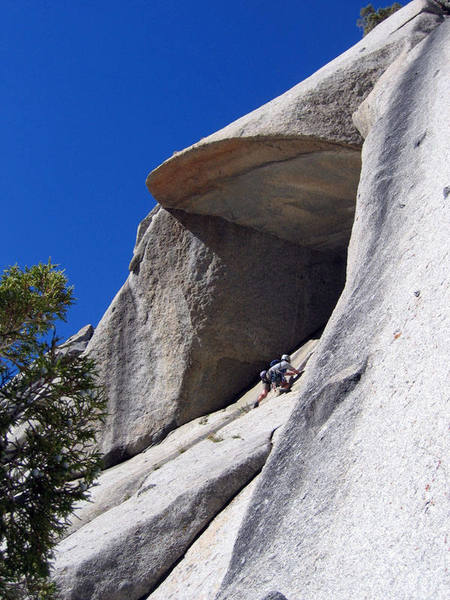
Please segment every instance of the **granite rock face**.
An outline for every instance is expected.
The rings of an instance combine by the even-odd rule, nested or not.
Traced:
[[[221,410],[201,417],[187,423],[171,432],[162,442],[151,447],[128,460],[103,471],[90,491],[90,496],[88,500],[77,505],[70,527],[65,534],[69,535],[79,529],[106,511],[120,504],[138,492],[143,481],[153,470],[160,468],[205,439],[215,435],[219,430],[243,417],[253,405],[260,391],[261,384],[258,382],[257,389],[253,388],[240,397],[238,401]],[[293,364],[299,367],[310,357],[318,343],[318,339],[311,339],[292,355]],[[283,403],[283,408],[280,414],[287,415],[284,406],[292,404],[288,401]],[[293,390],[298,389],[302,381],[294,383]],[[267,400],[274,400],[272,391]]]
[[[141,227],[129,277],[99,324],[88,348],[89,354],[97,360],[109,400],[107,420],[102,445],[106,464],[110,465],[134,455],[175,428],[190,420],[223,407],[251,383],[267,361],[291,349],[325,323],[343,287],[345,262],[339,256],[305,249],[275,237],[229,223],[223,219],[188,214],[181,211],[170,213],[158,207]]]
[[[357,45],[291,91],[166,162],[149,178],[149,185],[162,204],[141,223],[128,278],[90,340],[88,352],[98,359],[111,404],[103,442],[107,465],[137,455],[103,472],[91,500],[77,509],[81,520],[58,546],[54,572],[64,600],[156,600],[346,600],[353,598],[380,600],[445,600],[450,591],[446,561],[448,509],[448,432],[450,307],[450,18],[431,0],[415,0],[377,27]],[[350,233],[362,138],[362,170],[348,255],[346,284],[305,373],[287,396],[270,396],[249,413],[257,392],[249,391],[236,405],[228,405],[272,356],[291,350],[326,320],[343,285],[344,247]],[[297,366],[315,344],[310,341],[293,360]]]
[[[69,354],[80,355],[85,351],[88,344],[94,333],[94,329],[92,325],[88,324],[81,329],[75,334],[73,335],[62,344],[58,346],[58,353],[63,354]]]
[[[225,405],[250,384],[254,375],[274,356],[290,350],[325,324],[343,287],[346,248],[352,226],[357,182],[359,178],[361,137],[352,120],[352,114],[380,76],[398,56],[417,44],[444,18],[434,1],[416,0],[383,23],[358,44],[287,93],[169,160],[149,175],[148,185],[161,205],[141,223],[129,277],[101,321],[87,350],[99,363],[101,380],[107,390],[109,415],[101,445],[107,466],[125,459],[163,438],[170,429]]]
[[[444,18],[435,2],[427,0],[415,0],[378,26],[360,42],[289,91],[187,149],[177,153],[149,175],[147,184],[151,192],[164,207],[180,209],[197,214],[217,215],[233,222],[272,234],[303,246],[342,252],[347,247],[353,221],[356,191],[360,173],[360,148],[362,139],[352,120],[352,114],[369,93],[380,76],[401,53],[407,51],[425,37]]]
[[[240,416],[247,405],[240,402],[231,405],[224,409],[197,419],[179,427],[168,435],[162,442],[153,446],[131,458],[102,472],[96,482],[96,486],[91,489],[89,500],[81,503],[76,507],[70,528],[65,532],[69,535],[93,520],[98,516],[128,499],[138,492],[143,481],[153,470],[158,469],[209,436],[215,435],[217,431]]]
[[[257,410],[236,409],[228,414],[229,422],[220,424],[214,414],[210,416],[211,423],[201,422],[189,427],[194,430],[205,428],[204,436],[189,446],[176,431],[173,435],[179,447],[175,457],[169,437],[161,443],[161,450],[165,445],[172,448],[166,453],[167,461],[162,461],[163,450],[158,454],[148,450],[146,467],[141,464],[139,482],[136,481],[136,465],[123,464],[110,470],[111,476],[121,470],[122,480],[128,477],[128,494],[109,510],[103,505],[104,512],[70,535],[58,545],[54,569],[54,578],[58,585],[62,600],[138,600],[152,589],[186,551],[198,535],[216,516],[259,472],[271,449],[273,432],[287,421],[294,399],[271,397]],[[234,523],[242,517],[244,507],[241,500],[230,514]],[[237,524],[233,524],[226,534],[232,544]],[[110,483],[102,479],[99,487],[111,488]],[[226,529],[227,519],[222,515],[222,532]],[[211,569],[214,569],[214,557],[210,557]],[[220,585],[220,578],[216,578],[215,590]],[[222,560],[222,576],[227,566]],[[244,496],[249,500],[250,489]],[[137,457],[128,462],[134,463]]]
[[[251,482],[233,500],[211,523],[203,534],[195,541],[181,561],[168,576],[146,600],[180,600],[182,594],[183,600],[211,600],[218,591],[223,578],[226,572],[238,530],[251,499],[258,477]]]
[[[374,109],[363,150],[362,173],[349,256],[346,287],[322,338],[283,437],[267,463],[241,529],[218,600],[260,600],[275,589],[289,600],[368,598],[399,599],[448,598],[450,583],[446,561],[447,550],[448,500],[446,496],[449,449],[448,434],[450,303],[449,190],[450,172],[450,22],[448,18],[402,59],[403,67],[393,70],[389,95],[376,90],[370,101]]]

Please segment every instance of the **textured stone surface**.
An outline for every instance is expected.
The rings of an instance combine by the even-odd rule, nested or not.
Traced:
[[[96,359],[109,399],[107,420],[102,445],[107,466],[131,456],[163,437],[168,431],[188,421],[231,403],[238,393],[250,385],[255,375],[274,356],[290,350],[325,323],[343,286],[344,261],[336,256],[301,248],[272,236],[232,224],[222,219],[158,209],[141,224],[129,277],[99,324],[88,348],[88,353]]]
[[[155,210],[141,223],[128,279],[100,323],[89,346],[89,353],[97,360],[109,400],[109,415],[101,445],[107,466],[131,457],[181,424],[226,405],[251,382],[251,374],[275,353],[289,350],[325,323],[343,286],[343,254],[350,232],[360,161],[358,143],[360,137],[351,120],[351,113],[398,53],[414,45],[443,18],[432,1],[416,0],[378,27],[359,44],[279,98],[163,164],[150,179],[152,191],[160,202],[183,210]],[[300,248],[297,244],[317,249],[332,249],[337,255]],[[191,215],[184,210],[221,216]],[[187,205],[195,195],[195,206]]]
[[[417,43],[443,19],[434,1],[415,0],[377,27],[360,42],[286,93],[171,158],[149,175],[147,185],[154,196],[163,206],[201,214],[216,215],[233,222],[260,230],[308,247],[341,251],[347,246],[353,220],[356,190],[359,178],[361,137],[352,121],[352,114],[371,90],[378,78],[403,50],[407,50]]]
[[[64,354],[81,354],[86,348],[88,344],[94,333],[94,329],[92,325],[88,324],[82,328],[75,334],[68,339],[62,344],[58,348],[58,352]]]
[[[181,165],[173,164],[171,159],[151,175],[148,180],[149,189],[162,205],[169,207],[174,206],[193,213],[218,215],[230,221],[268,233],[297,244],[314,248],[342,252],[347,246],[353,219],[356,191],[360,170],[360,151],[358,147],[348,147],[319,140],[300,139],[264,138],[259,139],[227,140],[219,143],[215,142],[180,158]],[[186,196],[168,201],[165,190],[161,191],[153,182],[163,178],[170,185],[185,173],[190,174],[191,170],[199,175],[189,177],[199,186],[199,180],[206,179],[204,185],[191,191],[186,181],[177,182],[176,191],[182,189]],[[242,160],[235,173],[231,169],[238,157]],[[223,179],[222,172],[230,170],[228,176]],[[256,165],[246,163],[251,159],[257,161]],[[210,164],[220,159],[219,165]]]
[[[218,591],[228,565],[238,530],[252,495],[258,477],[256,477],[213,521],[196,542],[191,546],[181,562],[174,569],[169,575],[146,600],[211,600]]]
[[[191,597],[225,600],[347,600],[351,598],[382,600],[445,600],[450,592],[446,561],[448,520],[448,419],[450,268],[450,108],[450,26],[432,1],[416,0],[384,22],[356,46],[307,81],[315,95],[320,79],[344,83],[352,68],[370,72],[364,92],[343,87],[345,115],[338,110],[318,138],[301,128],[313,122],[288,111],[288,95],[272,103],[169,161],[159,173],[160,192],[176,202],[209,196],[224,218],[264,231],[273,211],[255,210],[250,223],[248,205],[236,212],[233,193],[260,185],[258,198],[277,177],[284,195],[292,171],[292,189],[305,187],[305,171],[314,173],[314,160],[306,170],[300,161],[325,158],[309,189],[324,185],[339,157],[354,160],[360,140],[350,123],[351,114],[382,72],[386,71],[353,118],[364,138],[362,174],[348,262],[346,287],[305,374],[290,394],[276,398],[272,392],[259,408],[234,419],[236,407],[208,417],[212,437],[203,440],[200,419],[168,437],[161,445],[103,474],[103,497],[95,498],[104,514],[90,513],[87,524],[60,543],[55,567],[65,600],[136,600],[162,584],[150,597],[185,600]],[[307,290],[336,280],[338,269],[326,274],[329,265],[304,252],[265,234],[218,219],[158,209],[141,223],[128,281],[113,302],[89,347],[102,359],[103,378],[109,385],[111,416],[103,446],[110,462],[133,453],[185,420],[223,405],[222,391],[232,378],[237,391],[240,372],[258,372],[257,363],[289,350],[298,306],[304,316],[326,309],[318,301],[312,311]],[[312,233],[311,246],[341,248],[345,221]],[[266,459],[272,442],[274,446],[243,517],[246,493],[220,515],[220,511],[254,477]],[[285,260],[279,288],[272,289],[267,267]],[[337,107],[324,84],[318,113]],[[336,186],[345,207],[348,200],[342,161]],[[296,294],[286,284],[292,271],[307,279]],[[272,433],[287,417],[294,402],[296,406],[287,426]],[[251,389],[240,402],[250,404],[258,392]],[[291,219],[302,231],[297,205]],[[286,130],[277,129],[280,122],[286,108]],[[175,186],[164,188],[172,172]],[[355,64],[355,47],[361,56],[361,65]],[[161,468],[150,471],[148,458]],[[330,199],[325,193],[324,220]],[[182,188],[181,198],[169,194]],[[261,126],[268,135],[255,133]]]
[[[156,468],[158,469],[163,465],[174,459],[191,447],[242,415],[241,406],[236,403],[223,410],[197,419],[178,428],[169,434],[165,440],[132,458],[102,472],[96,482],[96,486],[91,489],[89,500],[79,504],[74,512],[71,525],[66,534],[72,533],[101,514],[125,501],[137,492],[146,476]]]
[[[206,415],[177,428],[172,432],[160,443],[137,455],[132,458],[102,472],[90,492],[89,500],[79,504],[74,512],[71,525],[65,535],[72,533],[101,514],[125,501],[137,492],[146,476],[156,468],[158,469],[209,436],[214,434],[220,429],[242,417],[248,409],[252,408],[255,400],[261,391],[261,385],[259,381],[256,386],[243,395],[238,401],[217,412]],[[318,339],[311,339],[299,349],[292,354],[292,364],[297,367],[309,356],[318,343]],[[275,392],[271,392],[263,403],[274,400]],[[302,382],[301,378],[293,387],[294,390],[298,389]]]
[[[359,598],[403,600],[430,598],[442,600],[450,595],[448,568],[448,435],[450,300],[448,277],[450,270],[450,210],[448,190],[450,173],[450,20],[446,20],[412,51],[392,80],[390,98],[379,99],[383,117],[374,119],[363,149],[363,166],[354,228],[349,250],[348,280],[343,294],[321,340],[304,381],[303,392],[280,441],[263,472],[235,546],[231,564],[217,600],[260,600],[274,588],[291,600],[310,598],[317,600]]]
[[[54,572],[54,576],[59,586],[62,600],[137,600],[150,591],[160,579],[183,554],[195,538],[217,514],[261,469],[271,448],[271,440],[274,430],[285,424],[294,401],[289,397],[273,398],[257,410],[241,411],[240,417],[185,451],[181,448],[177,456],[143,478],[132,497],[99,516],[58,544]]]
[[[211,600],[219,588],[227,568],[238,530],[248,506],[258,477],[257,477],[218,515],[167,577],[149,597],[149,600]],[[280,410],[286,419],[291,409],[293,395],[280,398],[274,392],[270,392],[266,399],[262,401],[261,406],[268,404],[272,405],[271,410]],[[298,368],[315,348],[318,340],[310,340],[292,355],[292,364]],[[260,390],[260,383],[246,394],[236,403],[236,407],[251,407]],[[260,421],[266,419],[270,414],[267,406],[260,414],[257,410],[253,415]],[[282,427],[278,427],[272,438],[272,444],[275,446],[282,435]],[[229,407],[222,413],[237,414],[242,418],[242,412],[233,407]],[[301,388],[303,380],[301,377],[293,386],[294,392]],[[270,422],[274,425],[273,417],[269,416]],[[211,422],[214,415],[210,415]],[[160,445],[167,444],[167,440]],[[281,423],[278,417],[277,423]],[[240,423],[236,422],[236,428]]]

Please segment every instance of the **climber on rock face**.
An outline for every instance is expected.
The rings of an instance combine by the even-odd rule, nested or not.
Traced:
[[[281,361],[270,367],[267,373],[267,376],[270,381],[273,388],[280,387],[282,391],[289,391],[292,384],[294,375],[299,375],[300,371],[294,368],[290,363],[290,356],[286,354],[281,356]],[[289,380],[286,379],[286,376],[291,376]]]
[[[267,396],[271,388],[281,387],[281,391],[289,391],[292,383],[293,383],[292,378],[288,381],[285,376],[287,375],[291,376],[300,374],[300,371],[296,370],[290,363],[290,356],[285,354],[281,358],[281,360],[276,359],[271,362],[268,370],[260,372],[260,378],[263,385],[263,390],[259,395],[254,405],[254,408],[258,407],[260,402]]]

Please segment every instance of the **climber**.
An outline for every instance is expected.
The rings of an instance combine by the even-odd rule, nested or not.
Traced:
[[[291,385],[294,383],[293,376],[298,375],[302,372],[293,367],[290,363],[290,356],[286,354],[281,356],[281,361],[271,366],[267,372],[267,376],[271,383],[273,389],[279,387],[281,392],[285,392],[290,391]],[[287,375],[291,376],[289,380],[285,379]]]
[[[290,364],[290,355],[282,355],[281,360],[277,359],[271,361],[268,370],[265,370],[260,373],[260,378],[263,385],[263,390],[259,395],[253,406],[254,408],[258,407],[260,402],[266,397],[272,388],[281,387],[281,390],[288,392],[293,382],[292,376],[289,381],[286,380],[285,375],[298,375],[302,372],[297,370]]]

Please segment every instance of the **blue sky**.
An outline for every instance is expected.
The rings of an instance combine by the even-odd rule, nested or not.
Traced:
[[[95,326],[127,276],[138,223],[155,205],[144,184],[147,174],[168,157],[289,89],[362,38],[355,23],[364,0],[333,1],[271,0],[186,1],[178,0],[2,0],[0,26],[1,159],[0,174],[2,193],[0,248],[0,270],[14,263],[24,266],[51,259],[63,267],[75,289],[77,303],[69,312],[68,323],[59,325],[58,334],[65,338],[89,322]]]

